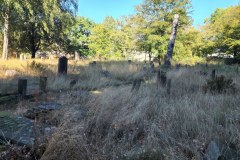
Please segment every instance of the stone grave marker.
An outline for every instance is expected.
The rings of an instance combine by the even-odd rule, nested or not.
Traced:
[[[58,63],[58,75],[67,75],[68,65],[68,59],[64,56],[62,57],[60,57]]]

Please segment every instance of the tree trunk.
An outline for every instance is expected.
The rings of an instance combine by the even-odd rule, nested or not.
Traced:
[[[177,29],[179,20],[179,15],[177,14],[175,14],[174,17],[172,31],[168,45],[167,52],[165,59],[165,61],[164,65],[170,67],[171,67],[171,61],[173,53],[175,42],[176,37],[177,33]]]
[[[35,59],[36,53],[38,50],[40,46],[40,40],[39,40],[37,45],[36,39],[37,41],[35,33],[36,30],[33,23],[32,25],[30,33],[30,37],[31,49],[31,58],[34,59]]]
[[[3,41],[3,48],[2,59],[6,60],[8,57],[8,39],[9,23],[9,16],[6,10],[3,14],[4,15],[3,19],[4,17],[4,25],[3,32],[4,36]]]

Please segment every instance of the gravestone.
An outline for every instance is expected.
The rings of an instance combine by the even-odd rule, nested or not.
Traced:
[[[161,71],[160,76],[160,82],[161,86],[165,87],[167,82],[167,78],[166,73],[167,72]]]
[[[90,66],[91,66],[95,67],[97,63],[96,61],[92,61],[90,64]]]
[[[170,96],[171,90],[171,80],[170,78],[167,82],[167,94],[169,94]]]
[[[72,88],[77,84],[77,80],[73,79],[74,80],[71,80],[69,84],[70,86],[70,88]]]
[[[38,139],[40,142],[41,140],[40,139],[42,138],[40,134],[41,133],[41,129],[47,127],[46,125],[41,125],[41,126],[34,123],[34,121],[28,119],[23,117],[14,115],[8,112],[0,112],[0,138],[2,142],[10,141],[14,143],[16,143],[20,145],[25,145],[30,147],[33,146],[35,140]]]
[[[159,90],[160,86],[165,87],[167,83],[167,79],[166,72],[159,70],[158,69],[157,76],[157,87]]]
[[[135,89],[135,91],[138,91],[141,85],[142,79],[135,79],[133,82],[133,83],[131,91],[132,93]]]
[[[41,75],[39,85],[40,91],[45,92],[46,92],[47,82],[47,77],[42,77]]]
[[[18,93],[24,96],[26,95],[27,91],[27,79],[19,79],[18,82]]]
[[[181,66],[182,65],[178,64],[176,66],[176,70],[179,70]]]
[[[76,50],[75,52],[75,60],[79,60],[80,58],[79,54]]]
[[[154,65],[153,61],[151,61],[150,66],[150,72],[153,73],[154,73]]]
[[[211,77],[213,81],[216,77],[216,70],[214,69],[213,68],[211,76]]]
[[[25,55],[24,54],[20,54],[20,60],[25,60]]]
[[[30,119],[34,119],[39,116],[42,115],[46,114],[53,110],[58,110],[62,108],[62,105],[58,103],[54,102],[45,102],[47,103],[43,103],[39,104],[37,107],[34,107],[26,111],[23,115],[23,116],[28,118]]]
[[[64,56],[62,57],[60,57],[58,63],[58,75],[67,75],[68,63],[68,59]]]
[[[128,64],[131,64],[132,61],[130,60],[128,60]]]

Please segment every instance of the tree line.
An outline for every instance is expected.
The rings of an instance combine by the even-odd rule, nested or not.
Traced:
[[[180,15],[177,37],[173,56],[175,60],[183,59],[188,57],[205,56],[212,53],[226,53],[238,58],[240,50],[240,5],[233,6],[223,9],[218,9],[205,21],[204,25],[196,29],[192,25],[192,21],[191,14],[193,9],[190,0],[144,0],[141,5],[136,6],[136,14],[123,17],[119,19],[115,19],[110,16],[105,18],[103,22],[98,24],[85,17],[76,16],[77,4],[77,0],[50,0],[46,1],[34,0],[24,0],[20,1],[12,0],[0,0],[2,9],[1,20],[0,26],[2,30],[1,38],[3,46],[3,59],[7,59],[8,47],[10,51],[19,52],[27,52],[31,54],[34,59],[36,52],[40,50],[45,51],[52,50],[70,53],[78,52],[82,56],[96,56],[100,58],[119,58],[128,57],[136,51],[148,53],[149,59],[156,58],[160,61],[163,59],[167,51],[167,46],[171,32],[173,19],[175,14]]]

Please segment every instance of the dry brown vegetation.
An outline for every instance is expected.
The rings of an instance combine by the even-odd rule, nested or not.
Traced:
[[[71,160],[82,159],[126,159],[130,160],[143,159],[202,159],[208,144],[212,141],[217,141],[234,153],[231,157],[237,159],[240,151],[240,109],[239,105],[240,99],[239,91],[240,87],[240,75],[238,70],[238,66],[233,66],[217,65],[211,66],[200,65],[189,68],[172,69],[167,71],[167,77],[172,79],[172,85],[170,94],[167,94],[166,88],[162,87],[158,89],[156,83],[156,74],[141,74],[143,65],[140,63],[133,63],[129,65],[125,62],[109,62],[97,63],[96,67],[88,66],[88,63],[83,62],[79,64],[71,62],[69,70],[69,76],[60,78],[53,75],[49,77],[48,89],[51,91],[60,91],[46,94],[54,94],[54,100],[64,105],[63,109],[54,112],[48,117],[48,121],[54,122],[58,129],[50,139],[47,145],[46,150],[42,157],[43,160],[67,159]],[[210,72],[215,67],[217,75],[224,75],[226,78],[231,79],[235,89],[234,92],[226,90],[224,93],[204,92],[204,87],[211,77]],[[145,75],[144,80],[139,90],[131,92],[131,82],[137,78],[143,78],[138,75]],[[70,88],[70,84],[73,79],[78,82]],[[23,103],[17,107],[20,111],[25,107]],[[45,67],[53,73],[56,67],[51,69]]]

